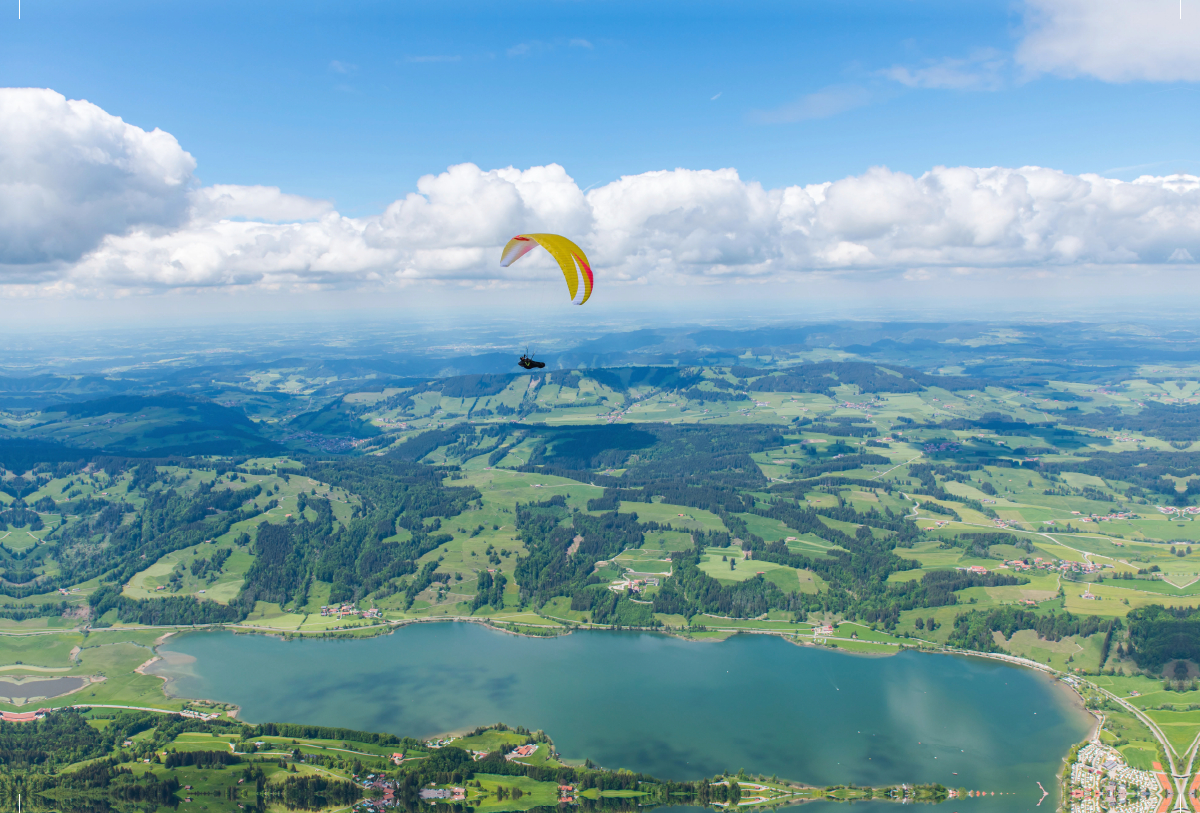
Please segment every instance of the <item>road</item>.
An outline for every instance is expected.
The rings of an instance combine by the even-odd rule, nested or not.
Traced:
[[[1173,808],[1174,813],[1191,813],[1188,801],[1187,792],[1193,764],[1196,755],[1197,745],[1200,741],[1200,734],[1194,739],[1186,752],[1179,756],[1157,724],[1134,705],[1106,689],[1091,684],[1105,695],[1133,714],[1148,727],[1162,746],[1168,760],[1172,779],[1175,786],[1175,800]],[[1181,758],[1188,757],[1186,771],[1181,774],[1176,763],[1177,756]]]

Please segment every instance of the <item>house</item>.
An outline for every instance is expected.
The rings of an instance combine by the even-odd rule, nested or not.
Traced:
[[[506,760],[510,760],[517,758],[523,758],[531,756],[538,748],[537,744],[530,743],[519,747],[505,756]]]
[[[390,758],[394,765],[399,765],[404,758],[404,752],[393,752]]]
[[[973,574],[986,574],[989,572],[988,569],[981,566],[975,565],[977,566],[971,566],[966,569]]]

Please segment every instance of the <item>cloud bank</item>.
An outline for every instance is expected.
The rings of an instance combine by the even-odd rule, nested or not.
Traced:
[[[453,283],[483,286],[544,277],[551,261],[535,253],[514,268],[499,269],[500,248],[515,232],[546,231],[569,234],[586,249],[604,285],[626,283],[682,284],[753,279],[797,279],[813,272],[902,272],[917,280],[934,268],[998,274],[1017,268],[1049,273],[1094,267],[1191,263],[1200,255],[1200,178],[1193,176],[1144,177],[1128,182],[1037,167],[1005,168],[936,167],[918,177],[880,167],[841,180],[773,189],[740,178],[735,169],[674,169],[627,176],[585,193],[559,165],[485,170],[467,163],[419,179],[413,191],[376,216],[353,218],[340,215],[328,202],[290,195],[271,187],[201,186],[194,177],[195,162],[169,133],[143,131],[87,102],[69,101],[51,90],[0,90],[0,289],[84,293],[234,286],[310,289]]]

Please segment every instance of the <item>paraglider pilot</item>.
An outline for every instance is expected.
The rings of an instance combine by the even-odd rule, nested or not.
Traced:
[[[527,370],[544,368],[546,363],[542,362],[536,361],[527,355],[522,355],[518,362],[519,366]]]

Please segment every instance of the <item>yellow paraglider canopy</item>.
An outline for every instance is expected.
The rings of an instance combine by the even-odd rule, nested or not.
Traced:
[[[593,274],[586,256],[580,248],[570,240],[560,235],[543,233],[517,235],[508,242],[502,253],[501,266],[507,267],[538,245],[547,250],[559,265],[564,275],[573,302],[582,306],[590,297],[593,289]]]

